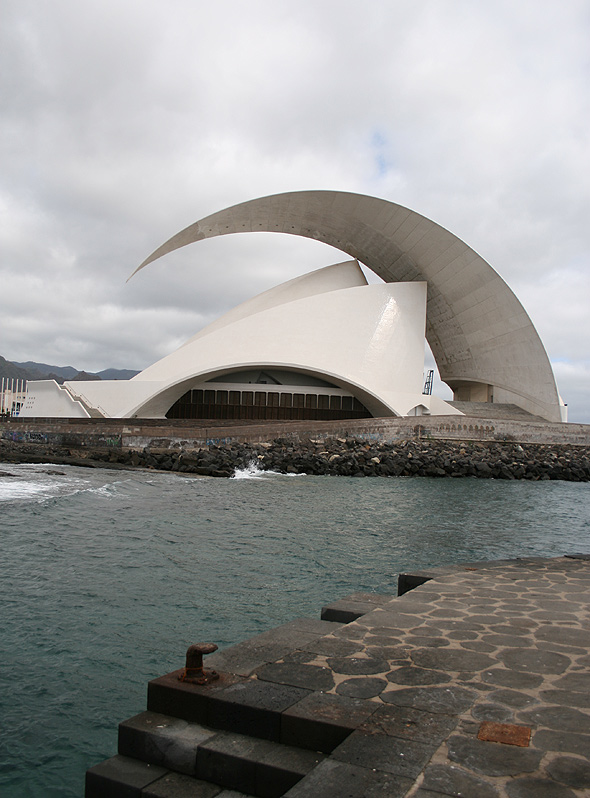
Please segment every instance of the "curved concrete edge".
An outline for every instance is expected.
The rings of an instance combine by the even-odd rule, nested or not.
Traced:
[[[335,264],[307,273],[272,288],[245,301],[232,309],[202,329],[184,343],[183,347],[221,328],[259,312],[297,300],[332,292],[336,290],[367,285],[367,281],[357,261],[353,260]],[[137,375],[132,379],[137,379],[141,375]]]
[[[374,417],[417,415],[430,412],[461,414],[443,401],[422,393],[426,299],[426,285],[422,282],[368,285],[357,263],[353,262],[334,266],[292,281],[245,303],[174,351],[128,381],[95,381],[66,383],[66,391],[94,416],[129,418],[164,418],[171,406],[190,389],[212,388],[207,381],[241,371],[274,369],[319,378],[357,398]],[[282,392],[301,393],[302,388],[283,386],[277,389]],[[268,391],[268,386],[246,386],[246,390]],[[330,388],[316,389],[325,394]]]
[[[378,198],[333,191],[305,191],[275,195],[245,202],[206,217],[179,232],[147,257],[134,273],[171,251],[203,239],[240,232],[262,231],[286,233],[315,239],[335,247],[360,260],[387,282],[422,280],[428,283],[427,337],[442,379],[453,388],[459,383],[471,384],[474,392],[456,397],[475,401],[482,391],[491,392],[498,386],[536,407],[535,411],[550,421],[562,421],[559,396],[550,363],[542,343],[529,317],[512,291],[488,263],[459,238],[434,222],[407,208]]]
[[[194,385],[228,373],[255,368],[273,368],[307,374],[324,379],[356,396],[374,416],[406,415],[420,405],[429,411],[431,400],[422,394],[426,286],[422,283],[366,285],[358,265],[343,264],[338,270],[287,283],[285,291],[272,291],[241,306],[220,324],[214,323],[177,350],[146,369],[131,381],[138,388],[146,381],[159,387],[125,410],[124,417],[162,417],[173,403]],[[318,282],[322,293],[309,293]],[[443,403],[439,411],[454,412]]]

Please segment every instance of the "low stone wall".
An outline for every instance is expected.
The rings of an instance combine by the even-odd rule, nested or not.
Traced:
[[[97,419],[12,419],[0,422],[0,439],[21,443],[70,447],[82,449],[89,447],[116,449],[171,451],[194,450],[216,445],[239,443],[260,443],[286,437],[296,443],[311,439],[354,438],[358,440],[392,442],[427,439],[457,441],[508,442],[590,446],[590,425],[490,418],[483,416],[432,416],[334,421],[292,421],[274,422],[161,420]]]
[[[382,476],[476,477],[480,478],[545,480],[590,481],[590,447],[549,444],[521,444],[509,442],[460,442],[429,439],[369,443],[360,437],[296,440],[292,438],[278,438],[271,442],[214,444],[197,450],[173,450],[159,451],[148,448],[136,451],[114,447],[110,449],[87,447],[83,450],[74,450],[56,446],[0,440],[0,460],[7,462],[47,462],[101,467],[148,468],[206,476],[229,477],[237,470],[254,465],[259,469],[298,474],[363,477]]]

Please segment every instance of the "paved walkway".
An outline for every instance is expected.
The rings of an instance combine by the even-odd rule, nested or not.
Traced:
[[[205,664],[223,673],[220,680],[202,688],[180,682],[176,671],[149,684],[148,711],[120,725],[119,756],[95,767],[87,775],[87,796],[136,795],[145,798],[227,798],[244,795],[328,798],[438,798],[442,795],[469,798],[569,798],[590,796],[590,555],[477,563],[400,577],[402,590],[427,580],[398,598],[361,593],[324,608],[323,621],[300,619],[209,657]],[[118,792],[118,786],[133,787],[136,792]]]

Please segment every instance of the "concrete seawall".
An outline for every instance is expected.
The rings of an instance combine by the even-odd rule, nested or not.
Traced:
[[[563,444],[573,446],[590,446],[590,425],[492,418],[483,416],[423,416],[416,418],[393,418],[332,421],[251,422],[89,419],[12,419],[0,422],[0,439],[17,443],[45,444],[81,449],[90,447],[107,449],[140,450],[148,448],[154,451],[181,450],[187,451],[228,443],[258,443],[281,438],[290,438],[295,443],[300,440],[331,438],[354,438],[360,440],[390,442],[425,439],[454,441],[509,442],[536,444]]]
[[[590,481],[590,462],[589,427],[582,425],[553,425],[527,421],[493,422],[470,417],[460,419],[426,419],[419,424],[413,419],[375,419],[370,421],[266,424],[214,423],[205,428],[184,422],[138,422],[132,425],[122,421],[26,421],[4,424],[0,431],[0,461],[16,463],[47,463],[95,467],[126,468],[145,468],[214,477],[231,477],[237,469],[251,468],[254,462],[260,470],[323,476],[383,477],[402,476],[442,477],[469,477],[503,479]]]

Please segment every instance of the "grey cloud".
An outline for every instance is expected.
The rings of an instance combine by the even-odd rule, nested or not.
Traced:
[[[590,157],[587,43],[590,20],[584,0],[477,3],[464,0],[428,0],[361,5],[350,0],[296,3],[174,0],[164,5],[153,0],[22,2],[7,0],[0,35],[0,87],[3,111],[0,132],[1,352],[8,359],[70,362],[88,369],[145,366],[234,304],[295,275],[343,259],[341,254],[322,245],[274,236],[237,236],[199,244],[173,255],[124,283],[137,264],[166,238],[202,216],[250,198],[289,190],[323,188],[372,194],[411,207],[460,235],[491,263],[521,298],[544,340],[573,418],[590,421],[589,392],[580,376],[588,366],[589,188]]]

